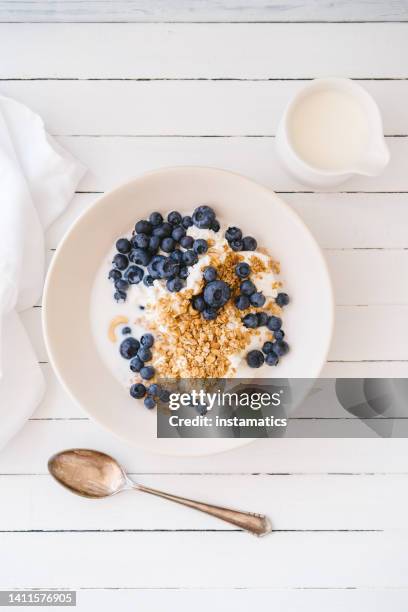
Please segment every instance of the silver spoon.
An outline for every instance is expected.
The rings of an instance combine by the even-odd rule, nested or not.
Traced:
[[[72,449],[58,453],[51,457],[48,463],[49,472],[58,482],[72,492],[85,497],[96,499],[112,496],[122,491],[131,489],[155,495],[195,509],[223,520],[251,533],[258,536],[265,535],[273,530],[267,517],[261,514],[237,511],[200,502],[180,497],[143,486],[130,480],[121,466],[110,456],[98,451],[86,449]]]

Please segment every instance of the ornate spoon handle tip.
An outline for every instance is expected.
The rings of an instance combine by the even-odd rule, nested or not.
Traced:
[[[188,507],[193,508],[209,515],[214,516],[238,527],[256,536],[262,536],[272,532],[272,527],[270,521],[265,515],[254,513],[244,512],[204,503],[177,496],[154,489],[149,488],[142,485],[133,485],[133,489],[161,497]]]

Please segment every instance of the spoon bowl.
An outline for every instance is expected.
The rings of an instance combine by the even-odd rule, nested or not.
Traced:
[[[124,471],[115,459],[104,453],[97,451],[85,449],[71,449],[56,454],[51,457],[48,463],[49,472],[60,484],[74,493],[87,498],[97,499],[111,496],[129,487],[129,482]]]

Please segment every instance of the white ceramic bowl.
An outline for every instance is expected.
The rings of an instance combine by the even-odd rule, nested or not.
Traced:
[[[61,382],[71,396],[99,423],[128,442],[154,452],[183,455],[205,454],[229,449],[249,442],[244,439],[156,439],[156,411],[149,411],[129,396],[107,369],[97,353],[90,324],[90,294],[96,272],[115,240],[129,230],[138,219],[147,217],[153,210],[169,211],[176,209],[191,212],[198,204],[209,203],[226,223],[243,227],[246,234],[255,235],[259,245],[266,246],[281,263],[283,280],[292,300],[285,312],[285,329],[292,349],[276,368],[261,368],[263,376],[314,378],[318,376],[326,359],[333,328],[333,301],[331,285],[325,261],[318,246],[306,226],[290,208],[270,190],[244,177],[218,169],[194,167],[175,167],[148,173],[101,197],[75,222],[63,239],[53,259],[45,285],[43,316],[44,334],[51,362]]]

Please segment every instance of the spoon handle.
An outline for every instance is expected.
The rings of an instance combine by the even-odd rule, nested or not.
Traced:
[[[264,515],[256,513],[244,512],[217,506],[211,505],[193,500],[177,496],[141,485],[133,485],[134,489],[153,495],[161,497],[188,507],[193,508],[202,512],[218,518],[234,525],[254,535],[259,536],[265,535],[271,532],[272,528],[269,519]]]

